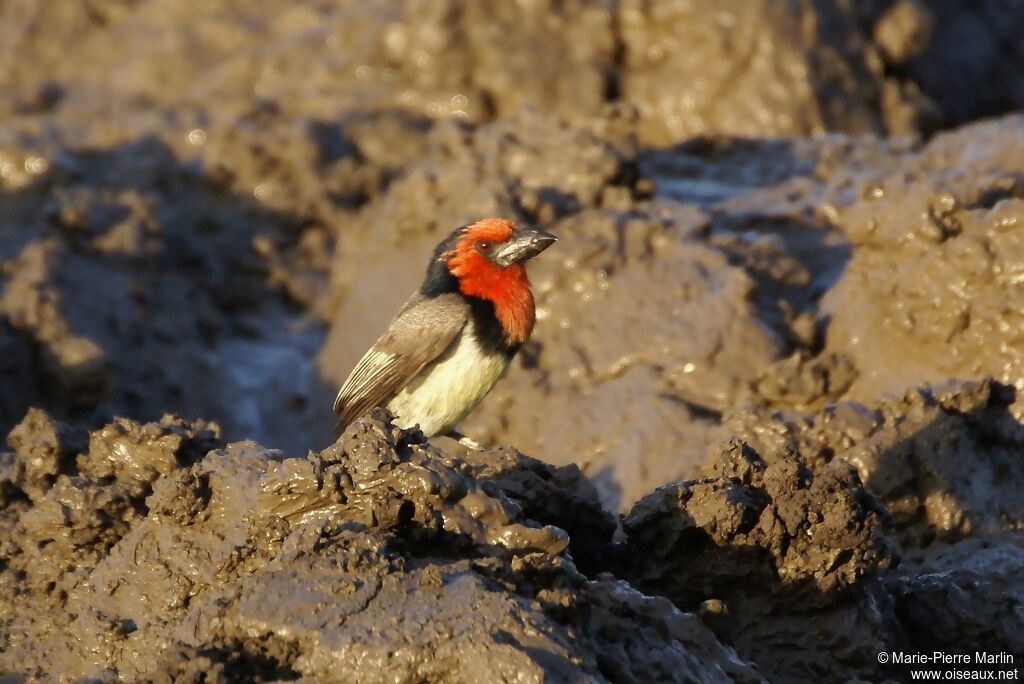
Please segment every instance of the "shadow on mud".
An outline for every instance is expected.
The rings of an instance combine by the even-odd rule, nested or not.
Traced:
[[[50,169],[27,186],[0,195],[0,259],[5,261],[3,290],[0,299],[0,347],[30,360],[31,371],[6,375],[0,429],[6,430],[20,419],[28,405],[38,405],[59,417],[97,427],[116,414],[147,422],[169,411],[218,421],[229,439],[250,438],[300,454],[329,440],[331,388],[324,385],[311,361],[324,336],[322,325],[289,300],[280,284],[280,262],[295,244],[304,225],[300,217],[264,208],[257,200],[230,191],[230,171],[204,169],[199,162],[183,162],[156,137],[146,137],[112,149],[64,151],[52,161]]]

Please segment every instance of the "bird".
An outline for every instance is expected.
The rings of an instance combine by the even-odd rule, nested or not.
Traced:
[[[542,230],[518,226],[514,221],[501,218],[485,218],[453,230],[434,250],[421,285],[406,301],[383,334],[359,360],[341,386],[333,406],[338,418],[334,434],[336,440],[348,425],[374,407],[383,406],[391,412],[395,426],[406,429],[418,426],[425,437],[448,436],[470,449],[480,449],[479,444],[457,431],[456,426],[475,408],[501,378],[513,358],[532,333],[536,319],[535,304],[524,263],[551,246],[558,238]]]

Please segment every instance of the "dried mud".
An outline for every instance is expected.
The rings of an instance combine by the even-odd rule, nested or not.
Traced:
[[[0,290],[0,423],[10,450],[0,453],[0,679],[127,681],[828,681],[901,679],[907,674],[876,662],[879,650],[1003,651],[1024,658],[1021,573],[1024,508],[1023,298],[1024,147],[1021,17],[1009,3],[908,0],[769,2],[239,2],[44,3],[9,0],[0,10]],[[452,227],[486,214],[507,215],[557,233],[560,243],[530,266],[539,312],[534,339],[462,430],[494,448],[470,454],[443,439],[429,445],[375,413],[330,445],[332,391],[420,278],[424,255]]]

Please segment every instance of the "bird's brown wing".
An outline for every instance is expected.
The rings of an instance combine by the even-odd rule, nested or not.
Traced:
[[[359,361],[341,387],[334,403],[334,411],[339,414],[335,437],[351,422],[372,408],[382,404],[416,376],[426,365],[440,356],[458,336],[468,320],[469,304],[457,294],[445,294],[427,299],[418,294],[409,300],[387,330]]]

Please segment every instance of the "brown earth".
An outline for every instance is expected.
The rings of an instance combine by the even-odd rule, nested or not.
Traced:
[[[878,650],[1000,650],[1024,657],[1020,572],[1024,511],[1023,413],[1024,116],[1024,60],[1013,3],[892,0],[525,2],[53,2],[0,2],[0,424],[12,452],[0,454],[0,677],[252,681],[305,677],[374,681],[543,680],[583,681],[900,679],[905,673],[877,664]],[[515,445],[469,455],[442,440],[432,447],[373,418],[330,446],[331,399],[337,384],[417,283],[431,245],[455,226],[484,215],[504,215],[557,232],[561,241],[531,266],[539,319],[534,336],[504,380],[462,427],[479,442]]]

